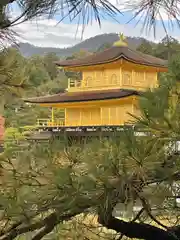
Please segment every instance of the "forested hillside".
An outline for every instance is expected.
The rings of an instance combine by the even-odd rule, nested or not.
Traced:
[[[178,56],[180,52],[180,45],[178,40],[172,37],[164,37],[161,42],[157,44],[153,43],[148,42],[150,41],[144,40],[142,41],[141,46],[140,44],[137,48],[137,50],[142,52],[146,54],[149,54],[153,56],[161,58],[167,60],[171,60],[174,56]]]
[[[59,48],[43,47],[39,47],[32,45],[28,43],[19,43],[18,47],[22,55],[26,57],[29,57],[35,54],[38,55],[45,55],[45,54],[54,52],[57,56],[62,57],[66,57],[78,52],[82,49],[92,52],[96,52],[103,44],[108,44],[112,46],[113,42],[117,41],[119,37],[118,34],[113,33],[111,34],[106,34],[98,35],[96,36],[83,41],[76,45],[68,48]],[[137,48],[141,43],[143,40],[143,38],[129,37],[127,37],[127,39],[129,46],[133,48]]]

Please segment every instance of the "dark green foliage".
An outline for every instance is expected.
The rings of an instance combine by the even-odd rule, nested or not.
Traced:
[[[34,56],[28,59],[24,59],[17,50],[13,49],[9,49],[0,53],[0,59],[1,91],[1,100],[2,112],[6,119],[6,127],[16,127],[28,125],[35,125],[38,118],[48,118],[51,116],[51,112],[49,108],[44,108],[34,105],[30,106],[25,104],[22,100],[23,97],[29,97],[40,96],[50,94],[55,94],[65,90],[67,87],[68,82],[64,72],[56,70],[54,61],[58,59],[53,53],[43,57],[38,56]],[[20,84],[23,87],[16,87]]]
[[[46,70],[44,63],[43,58],[39,56],[33,56],[33,57],[29,59],[27,63],[29,79],[29,83],[33,85],[32,86],[36,87],[50,80],[50,78],[49,74]]]
[[[55,62],[59,60],[59,59],[55,53],[49,53],[45,55],[43,60],[45,68],[49,75],[51,79],[52,80],[56,78],[58,74],[58,72],[59,72],[57,67],[55,63]]]
[[[180,79],[180,54],[175,54],[177,55],[174,55],[171,59],[169,63],[169,67],[170,73],[175,80],[179,81]]]
[[[137,49],[137,51],[139,51],[146,54],[153,55],[154,51],[153,53],[153,44],[148,41],[144,39]]]
[[[168,59],[170,60],[172,56],[177,55],[179,54],[180,50],[180,45],[178,41],[174,38],[170,37],[165,37],[159,44],[158,43],[154,52],[154,55],[157,57],[159,57],[163,59]]]
[[[111,44],[109,43],[105,43],[97,49],[97,52],[100,52],[105,50],[111,47]]]
[[[161,40],[158,44],[152,43],[146,40],[143,40],[141,44],[138,46],[137,50],[142,52],[146,54],[149,54],[162,59],[169,60],[179,55],[180,51],[180,44],[178,40],[172,37],[167,36]]]

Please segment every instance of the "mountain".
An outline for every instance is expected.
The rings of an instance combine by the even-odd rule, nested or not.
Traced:
[[[118,34],[112,33],[110,34],[106,34],[98,35],[94,37],[92,37],[74,46],[67,48],[57,48],[43,47],[39,47],[32,45],[28,43],[20,43],[19,42],[18,47],[22,55],[26,57],[29,57],[36,54],[37,55],[43,55],[47,53],[52,52],[56,53],[59,57],[64,57],[71,56],[73,53],[78,52],[82,49],[92,52],[94,52],[104,44],[108,43],[111,44],[119,39]],[[132,48],[137,48],[141,43],[143,39],[144,38],[127,37],[127,41],[129,46]]]

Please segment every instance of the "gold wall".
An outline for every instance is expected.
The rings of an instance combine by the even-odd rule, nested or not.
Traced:
[[[123,125],[133,118],[127,113],[135,114],[133,115],[139,115],[141,111],[137,111],[138,101],[138,96],[130,96],[125,98],[94,101],[81,102],[61,103],[51,103],[41,104],[41,106],[46,107],[60,108],[65,110],[65,126],[98,126],[107,125]]]
[[[127,113],[129,113],[133,114],[134,112],[133,104],[134,103],[130,102],[129,103],[123,104],[122,105],[116,104],[104,106],[91,107],[87,108],[68,108],[66,109],[66,113],[65,126],[88,126],[107,125],[122,125],[126,123],[133,118]]]
[[[100,90],[111,89],[124,88],[140,90],[145,90],[148,88],[156,88],[158,83],[157,78],[158,69],[156,68],[148,67],[140,65],[128,63],[124,61],[118,64],[113,64],[115,63],[105,65],[101,67],[95,67],[97,66],[81,69],[83,78],[82,77],[81,86],[70,88],[67,90],[72,91],[83,91]]]

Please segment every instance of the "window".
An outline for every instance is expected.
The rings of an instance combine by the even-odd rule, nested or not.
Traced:
[[[134,72],[134,77],[136,86],[137,85],[142,85],[140,84],[144,83],[144,72]]]
[[[118,79],[116,74],[112,74],[110,84],[115,85],[118,83]]]
[[[122,74],[122,84],[125,85],[132,85],[132,76],[131,72],[127,71],[123,71]]]
[[[95,83],[94,81],[95,87],[98,86],[103,86],[104,84],[105,77],[105,73],[104,70],[97,70],[96,72]]]

